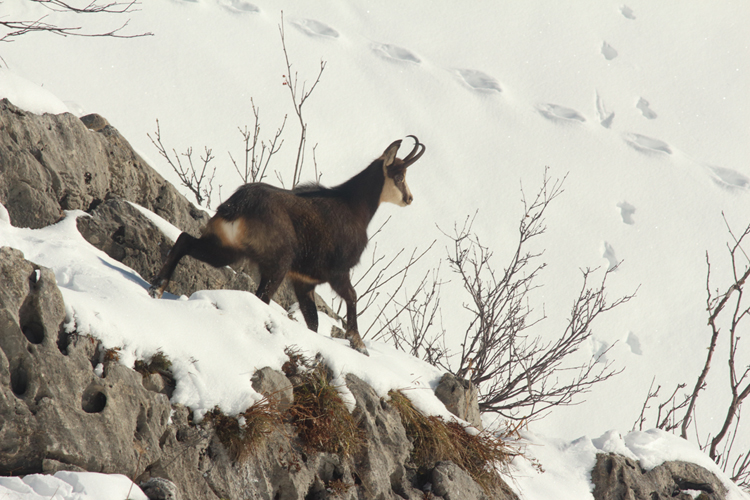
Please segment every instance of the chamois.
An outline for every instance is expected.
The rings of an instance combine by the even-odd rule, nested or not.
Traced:
[[[345,301],[347,308],[347,336],[353,348],[367,355],[367,350],[358,332],[356,306],[357,296],[350,280],[350,271],[359,261],[368,241],[367,228],[381,202],[389,202],[402,206],[409,205],[414,200],[405,180],[406,169],[423,155],[425,148],[414,135],[414,148],[403,160],[396,157],[402,140],[393,141],[382,154],[365,169],[344,183],[331,188],[309,184],[286,190],[263,183],[249,183],[238,188],[232,196],[219,206],[215,214],[208,222],[199,239],[184,232],[180,234],[149,290],[152,297],[161,298],[179,261],[187,255],[217,267],[229,265],[246,257],[259,265],[260,281],[256,294],[263,302],[268,303],[286,276],[290,278],[304,318],[309,329],[317,332],[318,324],[317,309],[314,300],[314,288],[326,282]]]

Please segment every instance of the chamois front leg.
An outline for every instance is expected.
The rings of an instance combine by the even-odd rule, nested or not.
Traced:
[[[351,283],[348,273],[338,279],[330,281],[329,283],[334,291],[344,300],[347,306],[347,327],[346,336],[349,340],[351,347],[365,355],[369,356],[367,349],[358,331],[356,306],[357,298],[356,292]]]
[[[307,325],[310,330],[317,332],[318,328],[318,321],[317,308],[315,303],[314,294],[315,285],[297,280],[292,280],[293,285],[296,297],[297,297],[300,309]]]

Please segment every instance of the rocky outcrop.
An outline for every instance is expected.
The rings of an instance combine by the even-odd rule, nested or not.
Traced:
[[[135,152],[125,138],[100,115],[88,115],[80,119],[70,114],[36,115],[22,110],[3,98],[0,102],[0,201],[6,208],[14,226],[36,228],[44,227],[59,220],[65,210],[81,210],[90,214],[90,218],[79,218],[78,227],[84,237],[93,245],[132,268],[148,281],[159,269],[172,244],[147,218],[126,202],[132,202],[150,210],[182,230],[197,237],[209,218],[208,214],[194,206]],[[234,289],[254,292],[258,278],[256,268],[244,262],[232,269],[225,268],[217,269],[192,259],[184,259],[173,276],[168,291],[178,295],[190,295],[199,289]],[[289,308],[296,300],[291,286],[284,283],[274,298],[282,307]],[[319,300],[319,309],[332,314]]]
[[[280,424],[245,461],[233,461],[210,420],[195,425],[187,408],[169,403],[170,379],[162,373],[141,374],[122,365],[101,350],[97,340],[68,333],[61,328],[66,311],[52,271],[25,260],[20,251],[2,247],[0,251],[0,474],[8,475],[75,470],[122,473],[136,480],[152,499],[212,500],[225,499],[424,499],[482,499],[488,497],[466,472],[450,462],[439,462],[428,471],[416,469],[410,462],[412,446],[396,410],[358,378],[348,375],[345,380],[356,402],[355,416],[365,437],[364,448],[348,456],[312,451],[300,442],[291,423]],[[161,264],[172,243],[128,200],[150,209],[184,231],[197,235],[209,216],[194,207],[134,152],[122,136],[100,116],[91,114],[81,120],[69,114],[40,116],[26,113],[4,99],[0,103],[0,202],[7,208],[13,225],[36,228],[56,222],[64,210],[79,209],[90,214],[77,220],[79,231],[90,243],[149,279]],[[621,499],[689,498],[682,491],[701,490],[707,499],[723,498],[724,489],[714,476],[694,464],[667,463],[647,473],[624,457],[600,455],[592,475],[596,500]],[[191,259],[184,259],[174,276],[169,291],[186,295],[203,288],[255,289],[252,268],[216,269]],[[481,423],[476,409],[476,389],[458,379],[446,377],[437,392],[453,413],[477,425]],[[288,380],[280,373],[261,368],[252,381],[259,392],[277,397],[284,406],[292,403]],[[288,288],[275,298],[286,308],[295,300]],[[517,499],[509,488],[492,498]]]
[[[593,493],[595,500],[619,500],[623,499],[642,500],[665,500],[669,499],[690,500],[697,498],[701,500],[722,500],[726,498],[726,489],[714,474],[699,465],[680,461],[667,462],[648,471],[643,470],[638,462],[624,456],[612,454],[598,454],[595,466],[592,471]]]
[[[52,272],[24,260],[21,252],[5,247],[0,250],[0,274],[3,283],[0,293],[0,425],[0,472],[7,474],[46,472],[67,469],[134,474],[140,453],[145,461],[159,448],[159,440],[168,425],[170,405],[166,395],[148,392],[141,384],[141,375],[115,362],[106,363],[102,378],[95,375],[93,368],[99,362],[96,342],[89,338],[77,338],[71,343],[60,329],[65,316],[63,301]]]
[[[4,98],[0,103],[0,202],[5,205],[15,226],[20,227],[40,228],[56,222],[64,210],[91,211],[109,196],[119,197],[136,203],[149,209],[183,230],[196,235],[208,219],[206,213],[193,207],[170,183],[148,166],[114,127],[101,122],[98,131],[89,130],[80,119],[71,114],[37,115],[23,111]],[[86,122],[97,124],[95,117],[89,116]]]
[[[216,433],[211,420],[195,425],[187,408],[169,405],[170,380],[161,374],[141,374],[118,363],[112,353],[103,352],[96,340],[63,331],[64,306],[51,271],[25,260],[19,250],[0,249],[0,462],[1,474],[51,473],[61,469],[123,473],[134,479],[154,498],[206,499],[235,498],[285,499],[312,498],[387,499],[424,498],[422,487],[431,477],[419,477],[410,463],[411,445],[396,411],[356,376],[345,379],[357,403],[354,414],[366,438],[366,446],[350,457],[312,451],[300,442],[291,423],[280,425],[250,457],[242,461],[233,460]],[[160,266],[172,243],[131,202],[144,206],[185,231],[196,234],[208,218],[144,163],[114,128],[95,114],[80,120],[70,115],[33,115],[0,101],[0,198],[14,225],[36,228],[56,222],[65,210],[84,210],[89,217],[78,217],[77,227],[86,240],[148,279]],[[255,289],[251,268],[215,269],[192,259],[184,259],[174,277],[169,291],[185,295],[204,288]],[[259,391],[277,397],[283,406],[291,403],[290,384],[283,374],[266,368],[258,371],[253,380]],[[289,289],[275,298],[285,307],[295,300]]]
[[[353,415],[366,438],[364,448],[349,456],[310,451],[296,436],[293,426],[287,423],[270,433],[261,447],[241,462],[232,459],[214,430],[212,422],[193,425],[187,407],[171,406],[166,395],[146,388],[149,379],[105,356],[95,340],[63,331],[64,306],[52,272],[25,260],[20,251],[5,247],[0,250],[0,396],[0,474],[52,473],[62,469],[125,473],[158,498],[168,498],[172,487],[182,499],[254,498],[272,500],[321,499],[332,498],[335,485],[337,499],[422,499],[425,480],[409,465],[412,446],[396,410],[359,379],[349,374],[345,380],[357,403]],[[482,492],[467,474],[450,470],[436,473],[441,488],[448,492],[456,492],[473,483],[473,491]],[[265,368],[255,376],[260,388],[285,390],[283,374]],[[468,493],[461,498],[485,498]],[[103,362],[101,376],[94,368]]]

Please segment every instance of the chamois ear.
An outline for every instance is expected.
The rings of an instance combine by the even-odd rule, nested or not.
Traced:
[[[389,167],[394,161],[402,141],[400,140],[395,141],[386,149],[381,157],[384,162],[384,168]]]

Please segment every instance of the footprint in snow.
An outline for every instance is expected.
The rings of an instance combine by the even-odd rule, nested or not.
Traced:
[[[615,254],[614,248],[606,241],[603,244],[603,248],[602,257],[606,259],[609,263],[608,267],[608,271],[611,271],[615,269],[619,263]]]
[[[302,19],[293,21],[293,24],[301,31],[309,36],[333,38],[339,38],[339,33],[335,29],[321,22],[310,19]]]
[[[467,69],[458,69],[457,72],[464,82],[472,89],[482,92],[502,92],[501,88],[497,80],[483,72],[477,70]]]
[[[661,153],[672,154],[672,150],[668,144],[660,140],[639,134],[632,133],[624,134],[624,140],[632,147],[638,151],[647,154]]]
[[[383,57],[400,62],[406,62],[418,64],[422,62],[419,57],[407,49],[391,44],[378,44],[373,45],[372,50]]]
[[[547,103],[545,104],[541,104],[537,106],[537,110],[546,118],[556,122],[586,122],[585,118],[580,114],[576,110],[554,104]]]
[[[227,9],[234,12],[260,12],[260,9],[255,5],[245,0],[221,0],[221,4]]]
[[[619,207],[621,217],[623,222],[632,226],[634,223],[633,215],[636,210],[634,206],[629,203],[625,201],[621,202],[617,204],[618,209]]]
[[[611,346],[608,342],[604,341],[592,336],[590,339],[592,353],[596,363],[608,363],[607,353]]]
[[[629,332],[626,341],[632,353],[638,355],[642,355],[643,353],[641,346],[640,340],[633,332]]]
[[[621,5],[620,10],[621,14],[628,19],[635,20],[636,18],[634,12],[631,8],[626,5]]]
[[[596,100],[596,104],[597,114],[601,125],[606,128],[610,128],[612,124],[615,114],[614,112],[609,112],[606,108],[600,96],[597,91]]]
[[[744,189],[746,190],[750,189],[750,178],[741,173],[728,168],[708,165],[706,167],[714,181],[720,186],[727,189]]]
[[[648,101],[641,97],[635,107],[640,110],[643,116],[648,119],[655,119],[658,115],[654,111],[650,109],[650,105]]]
[[[602,55],[608,60],[612,60],[618,56],[618,52],[610,45],[606,42],[603,42],[603,44],[601,50]]]

